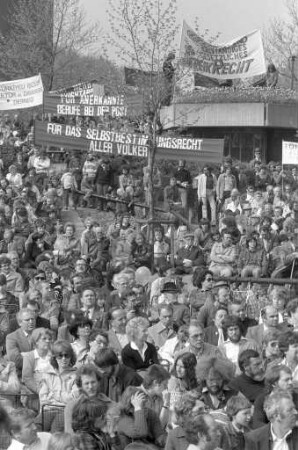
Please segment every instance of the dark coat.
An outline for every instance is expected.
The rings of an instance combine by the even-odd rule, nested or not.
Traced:
[[[119,363],[118,369],[115,376],[113,385],[112,390],[110,384],[113,381],[106,376],[103,376],[100,382],[100,392],[104,394],[116,402],[120,401],[121,396],[125,390],[129,386],[140,386],[143,380],[141,376],[129,367]]]
[[[123,349],[121,354],[123,363],[127,366],[135,370],[142,370],[147,369],[150,365],[155,364],[159,364],[159,362],[156,347],[152,344],[147,342],[147,348],[145,352],[145,356],[144,361],[138,351],[132,348],[130,344],[127,344]]]
[[[203,266],[204,264],[204,256],[202,250],[198,247],[193,245],[189,248],[188,249],[184,247],[178,250],[177,253],[176,265],[177,267],[182,266],[183,268],[183,261],[184,259],[188,259],[192,261],[194,267],[195,266]]]
[[[266,425],[250,432],[245,435],[245,450],[272,450],[273,444],[272,437],[270,429],[270,424]],[[294,427],[291,434],[287,437],[286,441],[290,450],[298,450],[298,428]]]
[[[242,374],[232,379],[228,386],[229,388],[241,393],[252,403],[254,403],[256,399],[261,393],[265,391],[265,386],[264,381],[256,381],[246,375],[246,374],[242,373]]]

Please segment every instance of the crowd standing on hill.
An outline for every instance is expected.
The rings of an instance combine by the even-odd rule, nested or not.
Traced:
[[[149,168],[115,157],[107,158],[96,152],[87,154],[63,153],[63,171],[59,170],[55,150],[38,148],[32,142],[33,122],[25,126],[18,115],[0,117],[0,371],[0,448],[35,450],[123,450],[127,449],[206,450],[298,449],[297,429],[298,375],[298,300],[294,285],[273,283],[275,278],[295,278],[298,240],[298,172],[296,167],[285,170],[279,162],[264,163],[260,150],[256,149],[254,159],[246,166],[226,157],[220,167],[203,166],[195,174],[182,159],[176,166],[155,166],[153,174],[154,200],[163,212],[151,233],[147,223]],[[85,229],[78,234],[77,223],[64,221],[65,211],[74,210],[73,217],[83,217]],[[109,126],[127,132],[136,131],[136,123],[114,121]],[[145,132],[151,126],[147,119],[138,124],[138,132]],[[110,214],[112,221],[103,220]]]

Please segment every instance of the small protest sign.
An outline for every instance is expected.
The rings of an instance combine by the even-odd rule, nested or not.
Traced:
[[[282,165],[287,164],[292,165],[290,164],[297,165],[298,163],[298,142],[296,142],[282,141]]]

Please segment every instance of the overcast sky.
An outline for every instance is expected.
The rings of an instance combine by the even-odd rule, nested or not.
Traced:
[[[185,19],[190,25],[194,25],[194,17],[199,17],[203,27],[210,29],[211,34],[221,32],[223,42],[239,36],[255,29],[262,29],[267,26],[272,18],[282,16],[285,14],[284,0],[177,0],[179,7],[179,16],[181,20]],[[108,25],[106,18],[106,11],[108,4],[108,0],[81,0],[90,18],[99,20],[103,29],[107,31]],[[147,0],[138,0],[142,2]]]

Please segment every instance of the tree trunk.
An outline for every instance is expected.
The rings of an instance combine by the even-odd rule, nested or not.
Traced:
[[[156,114],[154,114],[153,122],[152,125],[151,136],[149,136],[148,166],[149,170],[148,188],[149,214],[148,219],[153,221],[154,217],[154,204],[153,173],[154,165],[156,146]],[[155,225],[151,224],[150,237],[153,241],[154,234],[153,229]]]

